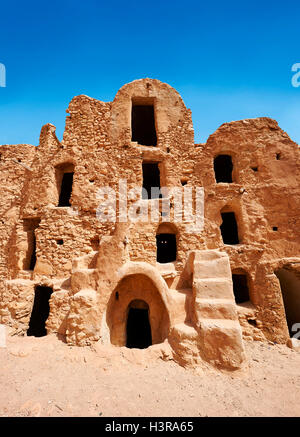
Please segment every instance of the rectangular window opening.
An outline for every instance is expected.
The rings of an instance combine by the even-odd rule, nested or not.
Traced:
[[[250,301],[249,293],[248,280],[247,275],[245,274],[239,274],[234,273],[232,274],[233,288],[236,303],[239,304],[244,303]]]
[[[148,104],[132,101],[132,115],[131,119],[132,137],[132,141],[145,146],[157,146],[157,137],[155,123],[155,114],[154,107],[153,103]]]
[[[58,207],[67,207],[71,206],[70,199],[71,198],[73,181],[74,172],[64,172],[62,178],[61,187],[60,191]]]
[[[143,182],[142,199],[150,199],[161,198],[160,191],[161,186],[160,183],[160,173],[159,166],[157,162],[151,163],[147,162],[142,164],[143,178]]]

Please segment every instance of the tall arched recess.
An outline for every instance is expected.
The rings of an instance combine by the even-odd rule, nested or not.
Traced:
[[[300,317],[300,272],[296,270],[292,269],[287,266],[282,267],[277,269],[275,273],[279,281],[283,300],[287,324],[290,336],[293,337],[299,329]]]
[[[142,273],[133,273],[123,277],[115,288],[109,300],[106,313],[106,320],[109,330],[111,343],[117,346],[125,346],[131,344],[129,347],[145,348],[153,344],[157,344],[161,343],[167,338],[170,327],[170,319],[168,311],[163,298],[157,286],[150,277]],[[135,345],[127,337],[129,332],[135,329],[134,323],[136,323],[136,329],[142,330],[140,341],[141,346]],[[151,336],[149,333],[148,323],[150,324]],[[127,324],[130,323],[130,330]],[[143,335],[146,336],[143,342]],[[133,318],[135,313],[136,319]]]

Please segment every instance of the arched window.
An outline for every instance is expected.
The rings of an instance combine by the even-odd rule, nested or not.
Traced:
[[[238,225],[236,219],[235,214],[232,210],[231,212],[227,207],[221,211],[222,223],[220,227],[222,237],[224,244],[232,245],[239,244],[239,240]]]
[[[67,207],[71,206],[70,200],[72,192],[73,181],[74,171],[74,165],[71,163],[65,163],[56,167],[56,180],[59,197],[58,206],[61,207]]]
[[[162,263],[166,263],[176,261],[177,255],[177,251],[176,232],[173,225],[172,227],[170,224],[161,224],[158,229],[156,237],[157,251],[157,262]]]
[[[215,157],[214,161],[214,165],[215,177],[217,183],[226,182],[224,183],[229,183],[233,182],[232,175],[233,168],[232,157],[229,155],[222,154]]]

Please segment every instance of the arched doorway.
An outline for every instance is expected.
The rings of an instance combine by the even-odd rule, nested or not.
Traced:
[[[131,348],[138,348],[143,349],[148,347],[152,345],[152,339],[151,328],[149,318],[149,305],[143,300],[136,299],[131,302],[128,307],[127,323],[126,328],[126,347]]]
[[[158,227],[156,236],[157,256],[157,262],[162,263],[167,263],[171,262],[176,261],[177,257],[177,230],[173,224],[163,223]]]
[[[291,338],[298,330],[298,325],[300,321],[300,272],[289,268],[284,266],[284,267],[277,269],[275,273],[280,283],[286,317],[287,324]]]
[[[110,340],[113,345],[121,346],[145,348],[153,344],[158,344],[163,342],[168,336],[170,325],[170,318],[166,306],[158,289],[152,280],[145,274],[138,273],[126,276],[121,280],[110,297],[107,308],[106,315],[106,321],[110,334]],[[133,333],[133,331],[141,331],[141,338],[137,339],[138,335]]]

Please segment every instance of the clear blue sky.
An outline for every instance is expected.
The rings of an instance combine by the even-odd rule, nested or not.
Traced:
[[[186,105],[192,110],[196,142],[204,142],[223,122],[260,116],[268,116],[276,119],[280,125],[296,142],[300,143],[300,88],[293,88],[291,84],[291,66],[300,61],[300,26],[299,21],[300,3],[296,1],[216,1],[206,2],[188,0],[114,1],[78,0],[66,1],[12,1],[0,3],[0,63],[6,64],[7,88],[0,88],[0,144],[30,143],[37,146],[41,125],[50,122],[56,125],[58,138],[62,138],[65,122],[65,111],[72,97],[79,94],[85,94],[103,101],[111,101],[120,87],[127,82],[144,77],[156,78],[173,86],[182,96]]]

